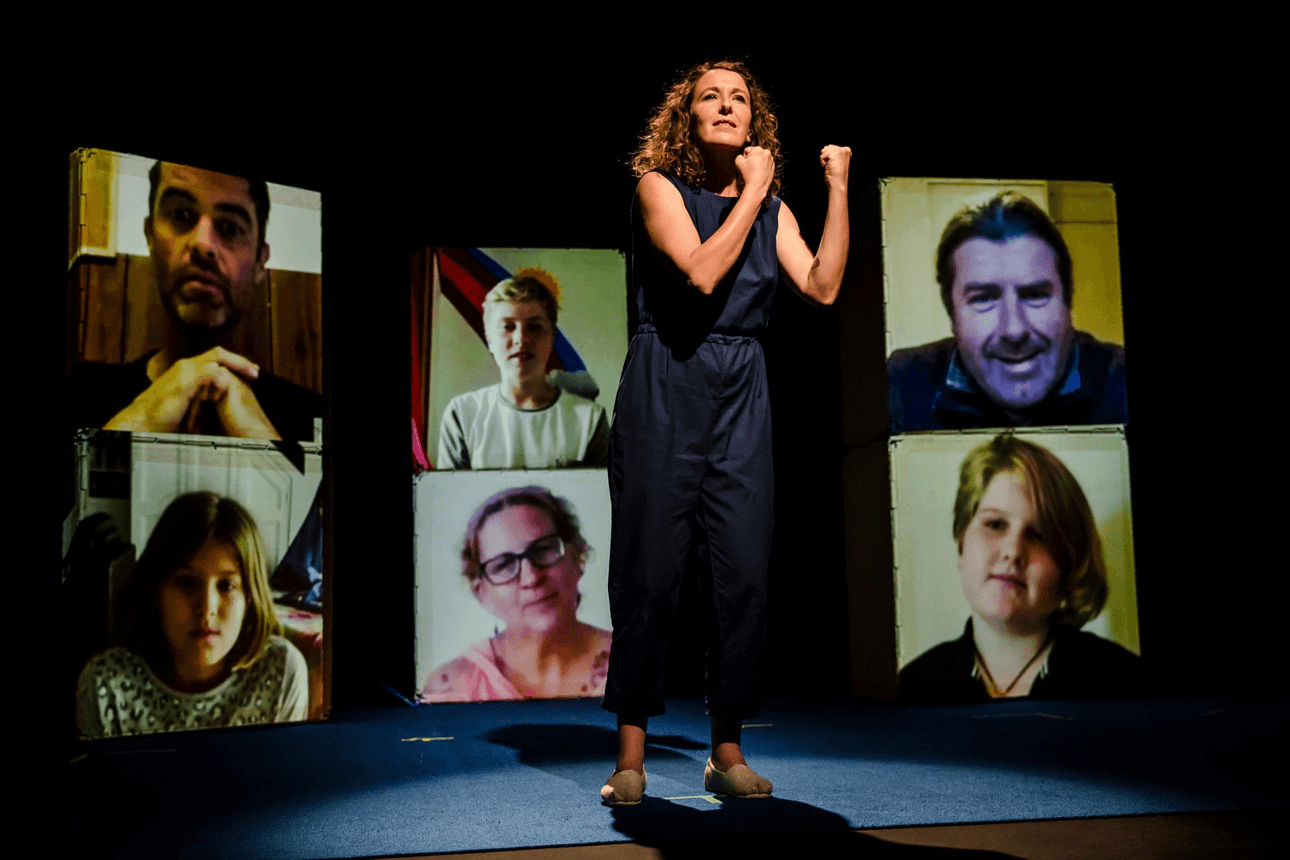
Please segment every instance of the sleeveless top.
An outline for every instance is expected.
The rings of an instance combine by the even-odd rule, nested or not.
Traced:
[[[654,331],[666,345],[687,352],[712,334],[758,337],[766,328],[779,277],[777,234],[780,199],[775,196],[757,217],[736,263],[711,295],[703,295],[668,267],[650,240],[635,202],[632,209],[632,248],[628,260],[628,332]],[[677,188],[702,242],[711,237],[729,214],[739,198],[719,196],[704,189],[688,186],[664,172],[664,176]]]

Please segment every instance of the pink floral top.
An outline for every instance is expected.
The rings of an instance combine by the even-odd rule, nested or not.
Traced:
[[[494,648],[492,638],[474,644],[462,655],[435,668],[429,675],[418,697],[421,703],[468,702],[519,700],[524,698],[505,675]],[[584,697],[603,697],[606,682],[612,633],[608,631],[601,631],[601,641],[597,645],[592,671],[579,694]]]

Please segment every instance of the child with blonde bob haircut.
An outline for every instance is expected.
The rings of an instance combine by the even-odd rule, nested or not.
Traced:
[[[1138,657],[1119,645],[1079,630],[1105,607],[1109,590],[1101,538],[1088,500],[1074,475],[1049,449],[1003,433],[972,450],[962,462],[954,509],[953,532],[958,551],[960,583],[971,612],[962,638],[936,646],[907,665],[900,673],[900,694],[903,699],[928,703],[961,703],[1011,697],[1056,698],[1095,698],[1136,696],[1144,693]]]
[[[1063,463],[1047,449],[1008,434],[1002,434],[970,452],[960,468],[960,482],[955,501],[953,533],[961,554],[964,535],[988,488],[998,474],[1015,475],[1031,492],[1040,531],[1060,570],[1064,572],[1064,598],[1052,621],[1079,628],[1099,615],[1106,603],[1109,587],[1101,540],[1092,511],[1079,483]]]

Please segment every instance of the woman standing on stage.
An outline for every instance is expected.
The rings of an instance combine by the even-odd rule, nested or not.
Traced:
[[[847,188],[850,148],[827,145],[819,154],[828,190],[828,210],[818,254],[809,250],[789,209],[775,196],[779,183],[777,124],[764,91],[741,62],[716,62],[697,65],[669,90],[632,161],[639,181],[632,209],[633,243],[629,266],[629,325],[633,333],[619,388],[611,432],[609,477],[613,509],[609,583],[614,639],[603,707],[617,714],[619,749],[615,770],[600,795],[610,805],[638,804],[645,790],[644,753],[648,717],[662,713],[667,638],[686,558],[696,531],[707,536],[716,627],[707,657],[707,706],[712,728],[712,752],[705,771],[706,790],[741,797],[769,797],[771,783],[748,768],[739,743],[742,718],[756,716],[764,655],[765,603],[773,496],[769,399],[761,343],[780,275],[803,297],[827,306],[838,296],[849,245]]]

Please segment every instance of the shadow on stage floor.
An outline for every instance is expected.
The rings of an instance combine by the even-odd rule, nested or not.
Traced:
[[[410,856],[544,849],[532,857],[788,856],[841,852],[864,857],[981,856],[1079,856],[1015,853],[1008,844],[909,845],[892,835],[931,825],[999,827],[998,821],[1053,828],[1055,819],[1108,819],[1139,823],[1198,813],[1266,814],[1286,807],[1286,706],[1203,702],[1048,703],[1024,702],[932,709],[774,702],[744,728],[744,746],[754,767],[775,781],[774,799],[746,801],[717,798],[702,789],[708,729],[699,701],[670,701],[668,715],[651,720],[648,796],[639,807],[608,809],[598,804],[598,790],[612,769],[615,743],[614,719],[591,700],[436,706],[350,712],[325,723],[111,740],[81,746],[58,777],[63,831],[114,835],[94,849],[107,857],[226,857],[327,858]],[[1097,834],[1112,826],[1085,820],[1083,833]]]

